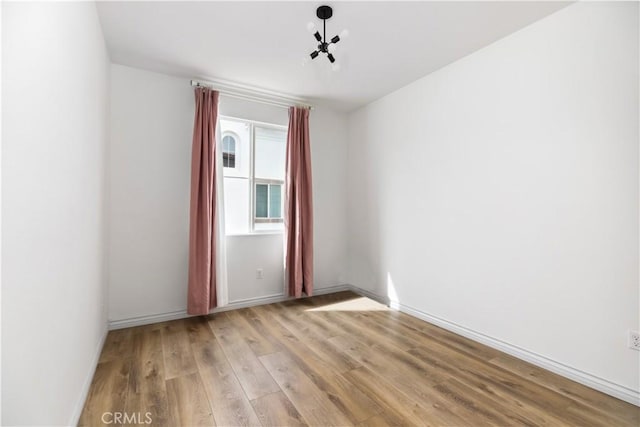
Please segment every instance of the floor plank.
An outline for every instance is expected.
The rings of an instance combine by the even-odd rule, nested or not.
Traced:
[[[161,329],[165,374],[165,378],[168,379],[191,374],[197,372],[197,368],[190,343],[189,337],[187,331],[187,321],[169,323]]]
[[[119,359],[131,357],[133,349],[130,344],[133,332],[132,328],[110,331],[108,334],[99,359],[99,363]]]
[[[292,316],[286,315],[282,315],[275,318],[279,322],[302,342],[308,346],[312,351],[326,363],[333,367],[339,373],[344,372],[359,367],[359,364],[349,357],[345,355],[331,345],[327,344],[327,337],[320,334],[313,328],[306,326]]]
[[[486,363],[462,353],[451,352],[449,348],[433,341],[428,348],[422,347],[410,350],[411,354],[424,361],[432,357],[443,363],[447,361],[455,364],[456,378],[476,388],[489,387],[499,395],[503,393],[515,397],[518,401],[523,402],[524,406],[538,408],[539,413],[543,413],[546,418],[558,423],[562,421],[575,425],[590,425],[589,417],[570,413],[566,410],[574,401],[558,393],[530,381],[525,381],[520,377],[508,371]]]
[[[409,396],[401,392],[395,387],[395,383],[388,380],[365,367],[361,367],[353,370],[345,374],[346,378],[368,393],[375,399],[385,408],[385,413],[393,413],[396,418],[401,418],[400,425],[422,425],[429,426],[452,425],[461,425],[461,420],[452,414],[446,417],[429,410],[421,403],[415,397]],[[436,409],[441,409],[441,406],[436,406]]]
[[[490,360],[491,364],[501,367],[538,384],[551,389],[605,414],[611,415],[622,422],[640,425],[640,410],[634,410],[634,406],[626,402],[616,399],[609,399],[608,396],[596,390],[590,389],[566,379],[558,375],[533,365],[506,354],[503,354]]]
[[[122,358],[99,363],[96,369],[88,397],[79,421],[79,426],[88,426],[101,425],[105,422],[110,423],[113,419],[112,414],[115,412],[124,412],[127,398],[130,372],[132,360],[131,358]]]
[[[295,407],[284,394],[282,391],[273,393],[254,400],[251,402],[260,421],[263,426],[306,426],[308,425]]]
[[[128,392],[126,401],[125,414],[136,414],[136,418],[131,425],[136,425],[142,419],[146,420],[147,412],[154,425],[171,426],[168,410],[168,401],[165,380],[163,355],[161,341],[161,332],[157,330],[146,330],[133,336],[133,344],[135,357],[132,359],[128,385]],[[139,412],[139,408],[145,408],[145,413]]]
[[[354,423],[360,422],[378,413],[381,409],[368,397],[341,375],[330,365],[322,359],[304,343],[286,329],[276,321],[271,324],[272,328],[267,332],[274,340],[279,340],[279,344],[317,387],[324,392],[331,401]],[[258,316],[264,315],[263,309],[255,308]],[[331,343],[325,340],[323,344],[326,347],[333,347]],[[355,360],[351,360],[352,366],[359,366]],[[341,358],[349,358],[348,354],[342,354]],[[340,352],[334,346],[334,352]]]
[[[280,386],[282,390],[310,425],[325,426],[344,426],[353,425],[350,421],[312,381],[298,368],[293,360],[281,352],[263,356],[260,359]]]
[[[553,399],[554,395],[545,395],[540,399],[536,399],[540,390],[529,388],[521,392],[517,389],[523,385],[517,385],[517,380],[512,377],[502,377],[482,371],[475,371],[475,359],[467,360],[457,358],[463,355],[447,355],[438,353],[433,342],[429,349],[416,348],[408,352],[413,355],[424,363],[428,364],[459,380],[476,391],[482,393],[488,398],[492,400],[491,406],[504,404],[513,409],[519,414],[536,425],[560,425],[564,424],[562,420],[554,416],[548,405],[542,407],[538,404],[548,399]]]
[[[240,310],[225,313],[239,333],[251,348],[254,354],[258,356],[273,353],[279,351],[279,346],[268,340],[255,329],[250,321],[240,311]]]
[[[209,322],[212,329],[225,354],[228,361],[232,367],[249,400],[252,400],[267,394],[279,391],[279,388],[272,378],[253,352],[250,347],[243,339],[241,334],[234,326],[228,317],[221,315]]]
[[[261,424],[255,413],[254,409],[246,399],[242,399],[240,400],[236,400],[229,405],[219,408],[214,411],[214,415],[217,425],[222,426],[260,426]]]
[[[199,374],[195,373],[173,378],[166,381],[167,390],[171,420],[170,424],[176,426],[180,425],[185,426],[215,426],[214,417]]]

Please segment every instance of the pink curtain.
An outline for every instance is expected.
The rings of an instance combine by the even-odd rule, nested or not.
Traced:
[[[309,296],[313,294],[313,225],[311,157],[309,133],[309,110],[305,108],[291,107],[289,111],[289,122],[286,152],[285,203],[285,264],[289,296],[301,297],[303,293]]]
[[[216,229],[217,217],[215,185],[216,165],[215,158],[216,140],[215,136],[219,95],[217,91],[198,87],[195,91],[195,115],[192,148],[190,218],[189,255],[188,314],[204,315],[217,305],[216,284]]]

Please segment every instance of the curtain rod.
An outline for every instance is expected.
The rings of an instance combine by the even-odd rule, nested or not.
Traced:
[[[190,85],[194,87],[203,87],[213,89],[217,91],[222,95],[230,97],[279,107],[284,108],[288,108],[292,106],[299,106],[313,109],[313,106],[298,98],[289,97],[266,91],[248,87],[248,86],[233,85],[220,82],[200,81],[191,79]]]

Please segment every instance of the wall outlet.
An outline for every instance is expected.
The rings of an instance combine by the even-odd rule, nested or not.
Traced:
[[[640,333],[636,331],[629,331],[628,344],[629,348],[640,351]]]
[[[262,279],[263,277],[263,270],[264,269],[260,268],[256,270],[256,278],[258,279]]]

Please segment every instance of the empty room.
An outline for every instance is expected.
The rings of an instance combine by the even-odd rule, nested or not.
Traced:
[[[103,1],[57,2],[1,1],[0,276],[0,424],[4,426],[629,426],[640,427],[640,3],[635,1]]]

